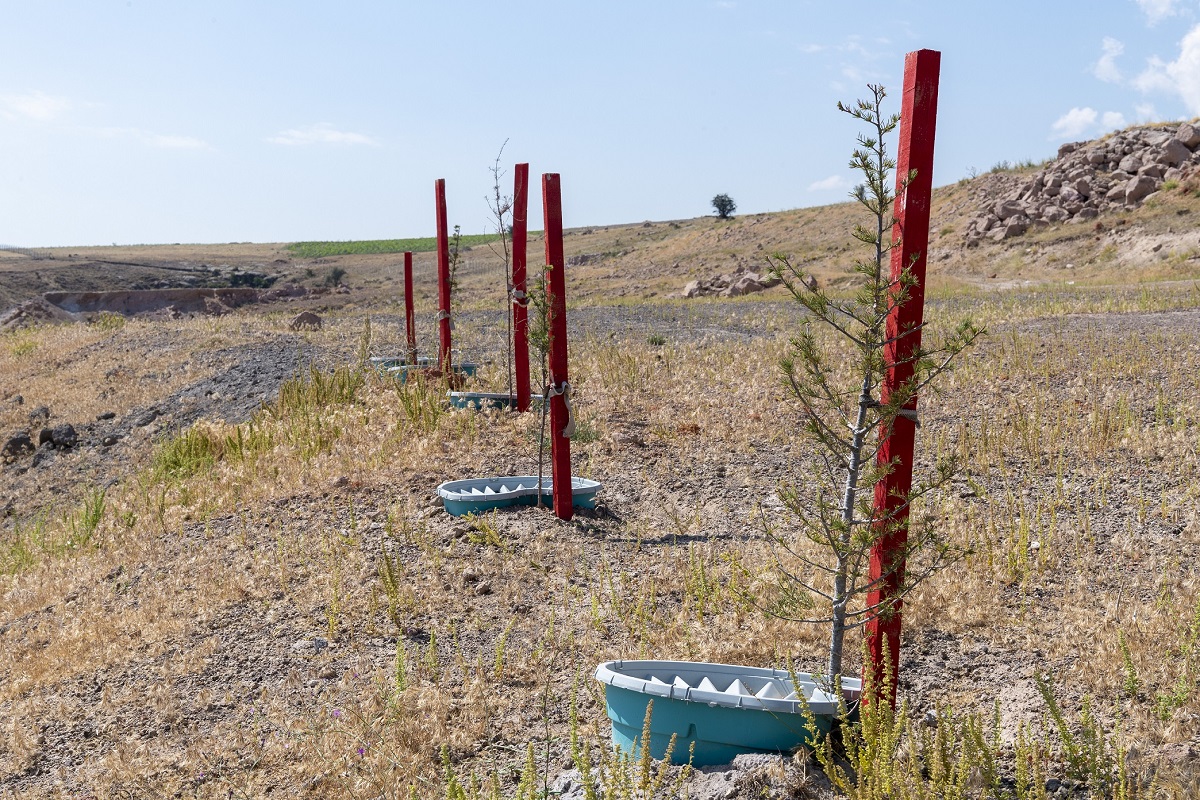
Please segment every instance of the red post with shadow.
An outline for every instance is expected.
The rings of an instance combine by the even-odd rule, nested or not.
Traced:
[[[570,455],[570,437],[573,433],[573,423],[569,400],[567,332],[560,175],[551,173],[542,176],[546,263],[549,267],[549,278],[547,290],[550,342],[549,366],[550,382],[544,401],[550,403],[550,427],[554,515],[568,521],[573,517],[573,500]]]
[[[443,375],[448,377],[452,368],[450,355],[451,351],[451,319],[450,315],[451,301],[449,241],[448,240],[445,183],[445,179],[437,179],[435,183],[438,267],[439,309],[437,317],[439,334],[438,369]]]
[[[898,245],[891,253],[890,273],[893,293],[899,290],[898,279],[907,266],[916,280],[903,303],[893,305],[886,323],[887,344],[884,355],[887,368],[880,401],[886,403],[891,393],[906,385],[914,375],[913,356],[920,348],[931,203],[934,145],[941,52],[921,49],[906,55],[897,164],[897,192],[892,240]],[[906,407],[913,414],[896,418],[890,430],[881,430],[881,444],[876,464],[894,466],[875,486],[874,513],[886,530],[870,554],[869,577],[874,587],[867,597],[868,606],[875,609],[866,627],[868,659],[864,667],[864,681],[871,680],[878,697],[895,705],[901,641],[901,617],[912,471],[915,440],[917,399],[914,395]]]
[[[412,270],[413,266],[413,253],[407,250],[404,254],[404,266],[403,277],[405,306],[407,353],[406,360],[408,364],[415,365],[417,360],[417,348],[415,326]]]
[[[512,259],[511,294],[514,344],[514,362],[516,405],[518,412],[528,412],[530,404],[530,371],[528,341],[528,308],[526,263],[527,255],[528,163],[515,164],[514,193],[512,211]]]

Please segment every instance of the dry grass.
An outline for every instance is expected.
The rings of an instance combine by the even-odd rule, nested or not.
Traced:
[[[214,421],[133,452],[125,476],[105,492],[99,521],[88,523],[83,494],[70,495],[43,517],[6,519],[0,554],[0,796],[377,797],[440,796],[445,778],[444,750],[457,775],[478,774],[513,792],[532,742],[554,776],[569,751],[571,696],[577,697],[584,741],[604,746],[603,704],[589,674],[601,659],[640,656],[819,667],[826,631],[765,616],[746,597],[767,588],[775,557],[761,532],[762,519],[786,525],[772,491],[783,480],[805,481],[804,458],[777,372],[790,319],[782,313],[764,336],[747,344],[684,335],[663,346],[620,334],[572,343],[572,382],[592,440],[574,447],[575,471],[605,481],[604,508],[563,524],[538,508],[503,511],[470,521],[453,520],[429,504],[435,484],[450,478],[535,471],[536,417],[446,411],[437,386],[399,384],[351,371],[301,383],[275,408],[238,427]],[[1152,763],[1200,735],[1200,594],[1192,568],[1200,542],[1196,446],[1200,413],[1191,378],[1200,367],[1196,289],[1185,283],[1112,291],[1063,286],[1036,294],[942,291],[931,308],[939,325],[971,312],[993,331],[936,397],[923,398],[920,443],[925,458],[950,448],[962,454],[970,473],[923,508],[973,551],[967,561],[929,581],[912,599],[906,623],[904,694],[920,707],[1000,708],[1007,737],[1044,717],[1033,675],[1054,672],[1064,706],[1073,714],[1084,696]],[[37,330],[0,339],[0,371],[20,377],[27,405],[3,410],[3,425],[15,427],[31,404],[47,403],[65,418],[146,404],[203,375],[186,364],[196,352],[263,342],[278,334],[278,321],[239,316],[218,321],[134,323],[114,332],[79,326]],[[352,364],[361,320],[350,314],[319,335]],[[164,325],[178,329],[178,351],[150,352]],[[502,380],[495,365],[482,381]]]
[[[1107,214],[1094,222],[1056,225],[1001,243],[986,241],[974,248],[963,247],[968,221],[1034,171],[1029,168],[978,177],[934,190],[929,263],[930,285],[989,290],[1068,282],[1123,286],[1137,281],[1193,279],[1200,275],[1200,245],[1192,222],[1200,212],[1195,178],[1161,193],[1136,211]],[[678,293],[689,280],[718,276],[740,267],[759,272],[766,270],[768,255],[781,251],[828,287],[850,283],[857,247],[851,233],[855,223],[863,221],[856,203],[841,204],[719,219],[713,217],[572,228],[564,235],[569,298],[580,304],[638,303]],[[196,268],[202,265],[236,267],[280,275],[307,286],[320,286],[334,268],[345,270],[352,294],[318,300],[360,307],[402,302],[401,255],[352,255],[310,259],[294,258],[283,244],[232,243],[224,245],[156,245],[47,249],[36,260],[18,253],[0,251],[0,309],[36,293],[68,286],[98,290],[119,269],[127,285],[136,278],[171,279],[181,274],[158,267]],[[463,308],[495,308],[506,292],[498,249],[483,245],[463,249],[456,303]],[[419,307],[428,310],[436,305],[436,259],[433,253],[414,254],[415,295]],[[544,243],[536,236],[528,242],[530,266],[539,264]],[[777,300],[786,296],[781,286],[766,293]],[[148,265],[140,271],[129,264]]]

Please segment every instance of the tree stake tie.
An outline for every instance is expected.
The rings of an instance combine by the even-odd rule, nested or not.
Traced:
[[[529,300],[526,292],[514,289],[510,287],[510,296],[513,302],[524,307],[528,306]]]
[[[439,310],[435,317],[435,323],[439,323],[443,320],[450,320],[450,326],[453,330],[454,324],[450,312],[443,310]]]
[[[917,429],[921,426],[917,410],[913,409],[903,408],[896,412],[896,416],[912,421]],[[876,400],[872,400],[865,405],[870,408],[880,408],[882,404]],[[849,426],[852,431],[854,426]]]
[[[546,387],[545,393],[547,401],[551,398],[558,396],[564,397],[564,401],[568,412],[568,420],[566,425],[561,432],[562,436],[568,439],[572,438],[576,430],[576,425],[571,397],[572,391],[569,382],[563,381],[560,388],[556,387],[552,384]]]

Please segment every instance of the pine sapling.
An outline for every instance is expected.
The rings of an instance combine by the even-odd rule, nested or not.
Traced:
[[[938,463],[932,475],[916,484],[897,510],[885,515],[874,511],[872,488],[895,468],[895,463],[878,463],[880,445],[898,418],[916,419],[910,406],[983,331],[967,320],[932,344],[911,348],[912,379],[894,388],[884,401],[881,392],[889,368],[887,347],[920,329],[902,331],[893,341],[888,338],[887,321],[896,308],[908,301],[918,283],[910,263],[891,275],[892,251],[901,246],[894,210],[896,195],[890,185],[896,165],[884,141],[898,126],[899,116],[883,114],[884,87],[870,85],[871,98],[837,108],[865,125],[868,133],[860,134],[849,165],[864,178],[850,195],[868,212],[869,224],[856,226],[852,235],[868,252],[853,265],[861,287],[848,298],[829,293],[784,254],[771,255],[771,270],[808,313],[803,327],[791,340],[789,353],[781,362],[785,385],[800,408],[802,433],[818,454],[816,469],[801,482],[780,487],[781,500],[800,523],[801,539],[772,533],[780,555],[779,616],[830,625],[828,677],[841,676],[845,632],[864,624],[877,609],[865,605],[865,595],[899,571],[896,565],[874,581],[867,578],[871,549],[906,519],[908,509],[917,498],[949,481],[958,469],[953,457]],[[909,564],[901,577],[901,598],[922,580],[963,554],[934,527],[917,520],[909,526],[908,541],[893,563],[905,564],[911,556],[922,556],[920,564]],[[814,597],[823,601],[825,612],[813,614]],[[914,177],[914,172],[901,180],[902,191]]]

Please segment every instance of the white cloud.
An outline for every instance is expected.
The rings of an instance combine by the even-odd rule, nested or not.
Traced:
[[[1119,112],[1109,111],[1102,114],[1101,122],[1103,129],[1111,131],[1125,128],[1128,124],[1125,115]]]
[[[1159,119],[1159,115],[1154,105],[1149,103],[1135,105],[1135,117],[1137,122],[1147,122]]]
[[[1066,140],[1078,137],[1094,125],[1098,116],[1096,110],[1089,107],[1080,108],[1076,107],[1069,111],[1052,124],[1051,140]]]
[[[807,187],[809,191],[813,192],[835,190],[839,189],[848,190],[853,187],[853,182],[845,176],[841,175],[834,175],[812,183]]]
[[[1148,60],[1147,68],[1135,79],[1134,85],[1143,92],[1163,92],[1177,94],[1182,100],[1189,113],[1195,115],[1200,115],[1200,23],[1187,33],[1180,43],[1179,57],[1174,62],[1166,62],[1155,56]]]
[[[1103,54],[1093,68],[1093,74],[1099,79],[1106,82],[1115,83],[1120,82],[1122,76],[1115,59],[1124,53],[1124,44],[1120,41],[1111,37],[1105,37],[1102,42]]]
[[[35,90],[21,93],[0,95],[0,114],[9,119],[22,118],[42,122],[49,121],[57,117],[70,108],[70,103],[66,99],[52,96],[40,91]]]
[[[1135,0],[1142,11],[1146,15],[1148,24],[1153,25],[1166,18],[1175,15],[1178,11],[1178,0]]]
[[[268,142],[286,145],[335,144],[354,145],[379,145],[376,140],[363,134],[337,130],[328,123],[318,123],[302,128],[285,130],[275,136],[267,138]]]

